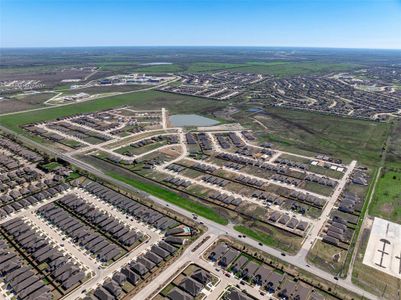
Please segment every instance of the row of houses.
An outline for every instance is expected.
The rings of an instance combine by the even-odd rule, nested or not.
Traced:
[[[247,141],[251,141],[251,142],[256,140],[255,136],[253,135],[251,131],[242,131],[241,134]]]
[[[237,181],[244,184],[249,185],[255,186],[260,188],[265,182],[261,180],[259,180],[255,178],[251,178],[243,175],[240,175],[235,178],[236,182]]]
[[[336,181],[326,177],[323,177],[312,174],[307,174],[304,179],[304,180],[309,181],[334,188],[337,184],[337,182]]]
[[[275,173],[281,174],[285,174],[288,172],[288,168],[285,168],[281,166],[278,166],[264,162],[255,160],[250,158],[246,158],[238,156],[239,155],[224,153],[219,153],[216,155],[216,159],[217,158],[231,162],[232,162],[246,166],[253,166],[265,171],[271,171]]]
[[[51,132],[43,128],[41,128],[35,125],[30,124],[25,126],[24,125],[24,129],[29,132],[29,133],[43,138],[53,142],[63,143],[63,141],[67,140],[65,137],[57,133],[53,132]]]
[[[207,173],[213,173],[216,169],[216,167],[205,164],[199,163],[197,163],[193,165],[192,168],[199,171]]]
[[[364,203],[364,199],[361,199],[358,195],[349,192],[345,192],[339,197],[338,202],[339,202],[338,206],[332,214],[325,227],[322,233],[322,241],[329,244],[336,246],[343,249],[348,249],[351,240],[354,232],[355,225],[357,224],[359,216],[363,207]]]
[[[182,179],[181,178],[177,178],[173,176],[169,176],[165,178],[164,177],[163,182],[165,182],[171,184],[177,187],[181,187],[186,188],[190,186],[191,185],[191,181]]]
[[[12,156],[1,153],[0,154],[0,171],[8,171],[16,169],[20,166],[20,162],[12,157]]]
[[[206,182],[211,184],[220,186],[221,187],[225,187],[228,183],[229,185],[230,181],[225,179],[220,178],[212,175],[205,175],[201,177],[202,180]]]
[[[119,220],[105,212],[97,208],[93,205],[73,194],[69,194],[58,200],[56,203],[66,207],[76,215],[85,220],[89,224],[96,227],[101,232],[111,237],[123,247],[132,247],[137,242],[143,239],[143,234],[133,229]]]
[[[223,242],[219,242],[213,246],[208,255],[209,260],[210,260],[224,269],[234,274],[241,279],[257,286],[269,293],[273,294],[281,299],[289,300],[290,299],[304,300],[319,299],[324,299],[319,293],[315,291],[313,287],[305,283],[298,281],[296,281],[289,275],[273,268],[263,263],[244,254],[239,250]],[[228,294],[226,298],[222,299],[235,299]],[[238,298],[241,299],[249,299],[247,298]]]
[[[31,265],[27,264],[23,258],[19,255],[17,251],[4,240],[0,238],[0,277],[4,283],[4,288],[18,299],[31,300],[52,300],[51,288],[43,282],[43,275],[38,273]]]
[[[283,213],[278,211],[271,211],[267,217],[267,221],[271,224],[278,226],[283,229],[287,230],[300,235],[303,236],[306,232],[307,227],[308,229],[309,224],[308,222],[300,220],[293,216],[293,217],[289,216],[287,213]]]
[[[119,258],[124,251],[120,246],[114,243],[95,230],[90,226],[84,223],[62,208],[53,203],[45,205],[38,209],[37,213],[51,224],[55,226],[72,239],[74,243],[84,248],[94,255],[95,255],[98,260],[105,263]]]
[[[43,158],[40,154],[30,150],[25,147],[10,140],[4,137],[0,136],[0,147],[1,147],[33,163],[36,163],[44,159]]]
[[[83,127],[78,125],[74,125],[70,123],[61,121],[61,122],[48,123],[46,126],[51,129],[76,138],[82,140],[87,140],[91,138],[99,141],[107,141],[111,139],[110,137],[101,133],[91,130],[89,130]]]
[[[167,216],[156,210],[138,202],[133,199],[119,193],[99,183],[88,180],[80,184],[81,187],[100,199],[112,205],[127,214],[142,222],[150,225],[159,230],[165,232],[166,236],[166,242],[181,244],[185,243],[185,237],[192,235],[192,229]]]
[[[174,172],[179,173],[185,170],[185,167],[175,164],[171,164],[167,166],[166,169]]]
[[[69,189],[70,185],[67,183],[60,183],[54,182],[54,184],[51,184],[50,187],[45,184],[41,185],[40,188],[36,186],[36,188],[30,192],[33,192],[25,198],[19,199],[21,197],[14,198],[7,194],[0,195],[0,201],[7,204],[0,207],[0,219],[4,218],[14,213],[43,201],[51,198]],[[42,190],[37,193],[37,189]]]
[[[58,250],[56,245],[50,242],[45,238],[29,224],[20,218],[16,218],[6,222],[1,225],[1,230],[7,234],[34,262],[37,266],[45,264],[45,268],[41,269],[43,273],[53,279],[56,283],[60,284],[63,290],[67,291],[81,283],[85,277],[85,272],[81,270],[80,266],[74,263],[70,257],[66,256],[66,253]]]
[[[109,300],[122,299],[129,291],[125,289],[125,285],[127,282],[134,286],[138,286],[141,282],[147,278],[153,273],[155,272],[174,256],[178,249],[177,245],[162,240],[151,247],[146,253],[142,254],[133,261],[124,266],[119,270],[113,273],[111,278],[108,279],[87,295],[84,299],[89,300]]]
[[[218,201],[222,203],[222,204],[238,206],[242,203],[242,199],[241,198],[228,195],[227,194],[216,191],[217,192],[213,192],[209,193],[209,197],[210,199]]]
[[[17,187],[23,186],[24,184],[28,184],[38,180],[42,178],[42,174],[36,170],[30,167],[21,167],[16,170],[7,172],[0,174],[0,192],[6,192],[10,189],[13,189]]]

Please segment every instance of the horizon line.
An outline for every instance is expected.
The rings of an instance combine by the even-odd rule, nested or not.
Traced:
[[[84,46],[21,46],[1,47],[0,45],[0,50],[13,49],[48,49],[71,48],[134,48],[180,48],[178,47],[187,48],[284,48],[307,49],[327,49],[350,50],[396,50],[400,51],[401,48],[381,48],[359,47],[354,47],[320,46],[278,46],[256,45],[103,45],[105,46],[97,45],[88,45]]]

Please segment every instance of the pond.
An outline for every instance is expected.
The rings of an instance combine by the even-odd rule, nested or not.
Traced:
[[[250,108],[249,107],[248,112],[262,112],[265,110],[263,108],[257,107],[252,107],[254,108]]]
[[[165,65],[170,65],[173,63],[169,62],[151,62],[149,63],[143,63],[140,65],[145,66],[150,66]]]
[[[192,126],[210,126],[214,125],[219,124],[219,121],[205,117],[194,114],[179,114],[177,115],[171,115],[170,117],[170,121],[172,125],[177,127]]]

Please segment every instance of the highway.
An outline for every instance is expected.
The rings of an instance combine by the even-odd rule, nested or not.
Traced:
[[[322,278],[330,282],[335,286],[340,286],[364,297],[368,299],[378,299],[378,297],[367,292],[353,284],[349,281],[344,279],[336,279],[330,274],[312,265],[308,265],[305,260],[296,255],[297,256],[289,256],[291,255],[282,256],[279,250],[263,245],[261,247],[257,241],[247,238],[241,238],[241,241],[253,247],[261,250],[286,262]],[[135,192],[140,194],[158,204],[164,206],[168,206],[176,212],[189,218],[192,218],[192,213],[181,208],[175,205],[170,204],[162,199],[156,197],[137,189],[132,186],[117,180],[107,175],[90,165],[66,154],[59,153],[23,136],[19,136],[20,139],[27,144],[35,147],[45,152],[49,152],[55,156],[60,158],[80,168],[93,174],[101,179]],[[208,229],[206,233],[216,235],[214,236],[226,235],[237,238],[238,232],[234,230],[232,223],[226,226],[215,223],[214,222],[204,218],[199,218],[199,221],[202,221]],[[1,126],[0,127],[3,131],[14,134],[16,134],[5,127]],[[141,292],[139,295],[143,296]],[[140,299],[146,299],[144,297]]]

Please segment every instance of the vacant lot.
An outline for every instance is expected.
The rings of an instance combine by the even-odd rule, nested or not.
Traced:
[[[302,242],[302,238],[289,233],[285,231],[266,224],[262,224],[259,222],[252,224],[248,222],[243,225],[235,225],[234,228],[237,231],[251,238],[268,246],[284,251],[288,253],[294,254],[298,252],[301,246]]]
[[[380,217],[394,222],[401,223],[401,170],[395,170],[383,169],[381,175],[377,184],[374,196],[370,207],[369,214],[371,215]]]
[[[42,107],[44,102],[49,99],[55,95],[55,93],[48,93],[28,94],[24,94],[20,94],[11,96],[6,96],[0,100],[0,112],[5,113],[25,110]]]
[[[313,247],[308,253],[307,258],[308,261],[322,269],[334,275],[338,275],[342,270],[344,266],[345,260],[347,253],[346,251],[331,245],[322,242],[322,241],[318,240]]]
[[[235,115],[238,121],[245,124],[254,129],[257,133],[260,141],[270,141],[277,147],[291,152],[309,154],[324,153],[348,162],[355,159],[369,166],[375,166],[379,163],[381,151],[389,129],[389,124],[345,118],[309,112],[267,107],[265,113],[261,113],[255,114],[243,111]]]

